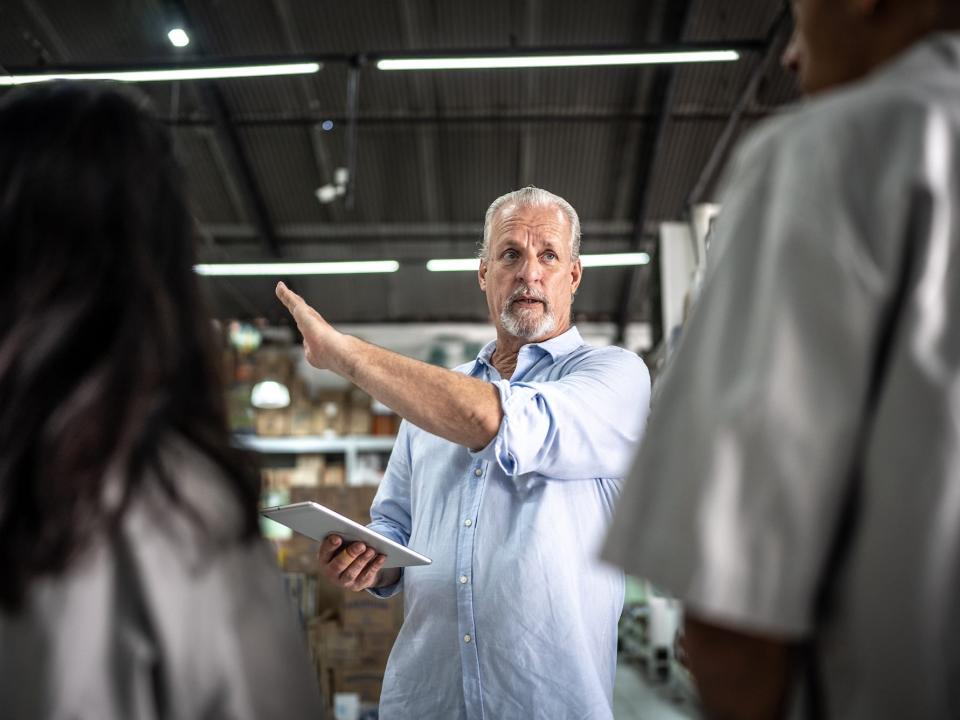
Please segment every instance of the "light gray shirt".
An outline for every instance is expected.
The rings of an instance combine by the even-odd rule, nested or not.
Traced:
[[[784,638],[809,638],[829,718],[960,718],[960,219],[960,37],[940,34],[918,45],[859,84],[829,94],[765,125],[740,147],[715,231],[707,281],[655,401],[645,440],[618,509],[605,552],[607,559],[679,596],[700,616],[721,625]]]
[[[322,716],[319,696],[301,632],[277,568],[265,544],[258,539],[242,545],[234,540],[240,520],[236,501],[219,480],[219,470],[179,442],[168,455],[177,487],[202,517],[210,537],[201,536],[195,523],[156,488],[148,487],[126,513],[121,530],[111,542],[103,538],[61,576],[33,583],[24,610],[13,617],[0,613],[0,716],[13,720],[185,720],[190,718],[244,720],[273,718],[315,720]]]

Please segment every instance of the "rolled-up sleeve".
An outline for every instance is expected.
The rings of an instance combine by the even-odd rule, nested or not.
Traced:
[[[502,380],[495,383],[500,395],[503,417],[498,433],[488,446],[474,453],[475,457],[495,463],[509,476],[537,473],[551,479],[564,480],[623,477],[628,469],[635,446],[643,433],[649,404],[650,384],[649,374],[641,359],[635,354],[620,348],[610,347],[597,350],[584,357],[571,371],[555,381],[517,382]]]
[[[410,439],[406,421],[402,421],[383,479],[376,494],[370,510],[371,522],[367,527],[404,546],[408,545],[411,532],[411,502],[410,498],[411,480]],[[403,584],[403,572],[402,567],[399,581],[392,585],[368,590],[371,594],[384,598],[390,597],[400,592]]]

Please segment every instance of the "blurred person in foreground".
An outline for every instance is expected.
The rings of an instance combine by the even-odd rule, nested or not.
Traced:
[[[0,102],[0,441],[0,711],[4,718],[106,720],[161,718],[317,718],[321,706],[304,644],[277,570],[257,531],[258,477],[230,447],[210,325],[194,275],[194,229],[167,131],[127,94],[107,86],[51,84],[13,91]]]
[[[810,101],[759,128],[738,150],[714,231],[707,282],[664,379],[644,443],[616,514],[605,557],[684,600],[687,609],[685,647],[707,714],[719,718],[824,717],[828,718],[960,718],[960,420],[960,43],[960,3],[937,0],[799,0],[795,5],[797,32],[784,60],[796,69]]]
[[[321,545],[322,574],[345,587],[385,596],[404,592],[404,622],[386,668],[379,711],[382,720],[575,718],[610,720],[616,663],[617,625],[624,599],[624,577],[597,559],[622,482],[643,429],[649,398],[649,375],[638,355],[617,347],[593,347],[585,343],[571,320],[572,299],[581,281],[579,218],[568,202],[545,190],[529,187],[498,197],[487,210],[478,281],[497,333],[474,361],[452,370],[431,366],[340,333],[282,283],[277,291],[303,333],[307,359],[350,380],[404,417],[387,469],[371,510],[372,528],[432,558],[432,565],[380,572],[382,558],[357,542],[343,548],[335,535]]]

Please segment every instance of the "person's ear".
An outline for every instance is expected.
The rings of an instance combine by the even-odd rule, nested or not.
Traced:
[[[486,282],[485,278],[487,270],[487,264],[485,260],[481,260],[478,271],[478,278],[479,284],[481,291],[486,292]]]
[[[579,258],[572,264],[571,273],[572,285],[571,292],[575,294],[582,280],[582,264]]]
[[[860,17],[868,17],[874,15],[886,1],[884,0],[846,0],[849,9],[856,15]]]

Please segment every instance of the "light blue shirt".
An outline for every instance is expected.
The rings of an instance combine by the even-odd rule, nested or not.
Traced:
[[[610,719],[616,660],[617,624],[623,601],[623,574],[596,559],[632,456],[645,424],[651,389],[647,369],[637,355],[617,347],[596,348],[585,344],[575,327],[557,337],[521,348],[513,378],[505,380],[489,362],[496,343],[487,344],[476,360],[455,370],[497,385],[504,414],[498,434],[487,447],[476,453],[404,422],[371,512],[372,528],[433,559],[432,565],[406,568],[398,584],[373,592],[384,597],[403,590],[405,619],[386,668],[380,706],[382,720],[442,719],[497,720],[544,718]]]

